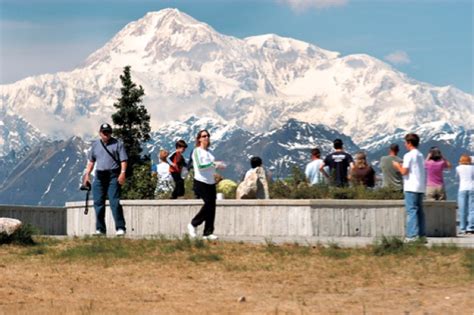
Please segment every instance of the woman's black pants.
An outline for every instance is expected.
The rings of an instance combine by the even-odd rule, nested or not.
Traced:
[[[214,226],[216,207],[216,184],[208,184],[195,180],[194,181],[194,185],[196,192],[203,200],[204,204],[200,210],[192,220],[191,223],[195,228],[204,222],[205,222],[204,230],[203,235],[206,236],[212,234],[214,230]]]

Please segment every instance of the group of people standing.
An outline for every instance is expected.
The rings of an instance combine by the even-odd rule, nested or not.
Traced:
[[[383,176],[383,186],[404,192],[407,215],[406,235],[409,240],[425,236],[425,221],[423,207],[425,193],[427,198],[437,200],[446,200],[443,178],[443,170],[450,168],[452,164],[444,158],[438,148],[432,147],[425,160],[418,148],[420,140],[418,135],[411,133],[405,136],[405,146],[408,151],[402,159],[398,157],[399,147],[395,144],[390,145],[388,156],[381,157],[380,165]],[[108,195],[116,227],[116,235],[120,236],[126,233],[125,221],[120,203],[120,186],[124,184],[128,159],[122,142],[112,137],[112,127],[108,124],[101,124],[99,131],[100,140],[94,141],[88,155],[88,162],[83,180],[83,185],[90,185],[90,174],[95,167],[96,173],[92,187],[96,217],[96,234],[106,234],[105,215],[105,200]],[[187,226],[187,232],[192,239],[197,236],[197,227],[204,223],[203,239],[216,240],[214,232],[214,224],[216,208],[216,170],[226,168],[225,163],[216,160],[209,150],[211,143],[211,134],[206,130],[200,130],[196,136],[194,148],[189,162],[194,170],[193,189],[197,198],[203,199],[204,204]],[[337,139],[333,141],[334,151],[321,160],[321,151],[316,148],[311,151],[312,161],[306,166],[305,171],[308,181],[312,185],[323,183],[343,187],[351,184],[374,187],[376,182],[376,173],[367,160],[366,154],[362,152],[357,153],[354,158],[344,150],[342,140]],[[160,162],[153,171],[158,178],[158,192],[172,189],[171,198],[175,199],[184,195],[184,177],[187,170],[186,161],[183,155],[188,146],[184,140],[178,140],[175,145],[176,150],[171,154],[162,149],[159,154]],[[460,181],[458,197],[458,204],[461,233],[474,233],[474,167],[470,156],[463,154],[456,169],[456,173]],[[251,162],[252,168],[245,176],[265,176],[261,159],[254,158]],[[268,188],[266,188],[260,198],[268,198]]]
[[[451,163],[443,157],[441,150],[437,147],[432,147],[425,160],[423,155],[418,149],[420,139],[418,135],[411,133],[405,136],[405,146],[408,151],[402,159],[398,157],[399,147],[396,143],[389,146],[389,154],[381,158],[380,165],[382,172],[382,186],[404,192],[405,205],[407,213],[407,220],[406,233],[409,240],[425,236],[425,221],[423,207],[423,199],[430,200],[446,200],[446,193],[443,176],[443,171],[452,167]],[[311,151],[312,160],[306,167],[305,172],[308,182],[312,185],[324,183],[340,187],[348,186],[349,184],[360,185],[371,188],[375,186],[376,180],[376,174],[372,166],[368,164],[365,152],[358,152],[353,160],[351,155],[344,151],[342,140],[337,139],[333,141],[334,151],[328,155],[322,161],[320,151],[317,147]],[[456,174],[459,180],[458,203],[460,226],[460,234],[474,234],[474,167],[470,156],[462,153],[456,170]]]

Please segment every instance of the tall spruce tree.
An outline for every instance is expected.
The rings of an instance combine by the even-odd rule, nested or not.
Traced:
[[[112,116],[112,121],[115,126],[114,131],[114,136],[122,140],[128,156],[127,181],[122,190],[122,197],[125,199],[144,199],[153,198],[154,185],[151,176],[143,176],[147,168],[151,167],[149,157],[141,157],[142,145],[150,139],[150,116],[142,103],[142,99],[145,94],[143,87],[137,85],[132,81],[130,72],[131,66],[126,66],[120,78],[122,83],[121,96],[114,105],[117,110]]]

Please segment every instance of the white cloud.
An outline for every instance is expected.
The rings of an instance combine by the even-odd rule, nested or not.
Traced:
[[[411,61],[408,55],[405,51],[399,50],[397,50],[385,56],[384,59],[388,61],[393,64],[399,65],[404,64],[409,64]]]
[[[298,12],[302,12],[306,10],[314,8],[319,9],[330,7],[342,6],[347,4],[349,0],[278,0],[279,3],[282,3],[290,6],[294,11]]]

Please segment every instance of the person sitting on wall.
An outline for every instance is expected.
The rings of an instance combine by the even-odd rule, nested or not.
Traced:
[[[236,197],[238,199],[270,199],[268,185],[268,180],[266,172],[262,165],[263,163],[261,158],[257,156],[250,158],[251,169],[246,172],[244,179],[237,188]]]
[[[425,161],[426,181],[426,196],[425,196],[427,200],[446,200],[446,193],[443,176],[443,171],[451,168],[451,164],[442,154],[441,150],[437,147],[431,147]]]

